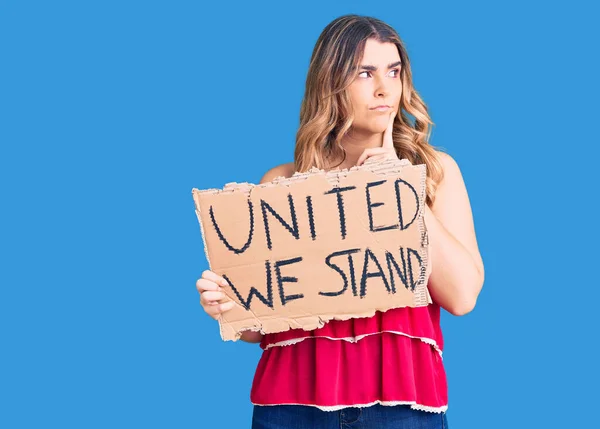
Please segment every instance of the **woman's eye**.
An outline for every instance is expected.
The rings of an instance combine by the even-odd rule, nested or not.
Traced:
[[[397,77],[400,70],[398,69],[394,69],[390,71],[396,72],[395,73],[394,76]],[[365,73],[369,74],[369,76],[371,72],[369,71],[363,71],[359,73],[359,76]]]

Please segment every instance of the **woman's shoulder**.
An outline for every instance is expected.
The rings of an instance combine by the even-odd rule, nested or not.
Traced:
[[[273,180],[277,177],[284,176],[282,177],[288,178],[292,176],[295,170],[295,165],[293,161],[289,163],[281,164],[274,167],[267,171],[263,176],[260,182],[261,183],[269,182]]]
[[[453,165],[456,165],[456,162],[454,158],[445,150],[441,150],[438,148],[434,150],[436,155],[444,171],[449,168],[452,168]]]

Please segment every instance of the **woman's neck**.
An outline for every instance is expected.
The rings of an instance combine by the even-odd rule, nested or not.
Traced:
[[[336,160],[330,165],[335,166],[341,162],[341,164],[336,168],[345,169],[355,166],[359,158],[366,148],[381,147],[382,143],[382,133],[359,133],[355,131],[351,131],[342,138],[341,144],[347,155],[342,163],[342,158]]]

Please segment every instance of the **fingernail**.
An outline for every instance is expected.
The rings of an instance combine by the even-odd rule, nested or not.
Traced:
[[[221,279],[220,284],[224,286],[228,286],[229,285],[227,281],[225,279]]]

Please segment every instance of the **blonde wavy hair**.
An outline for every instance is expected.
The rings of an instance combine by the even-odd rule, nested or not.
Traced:
[[[329,165],[329,160],[343,158],[339,165],[345,160],[346,154],[341,144],[342,139],[352,126],[354,116],[350,98],[346,90],[355,78],[364,50],[367,39],[374,39],[382,43],[395,43],[402,63],[401,72],[402,92],[399,111],[394,121],[392,135],[396,153],[400,159],[408,159],[413,165],[425,164],[427,169],[426,190],[426,202],[430,207],[435,199],[435,191],[443,176],[442,166],[434,148],[428,142],[434,124],[429,116],[427,107],[413,86],[410,62],[404,45],[396,31],[389,25],[376,18],[350,14],[337,18],[327,25],[318,38],[312,54],[306,80],[305,94],[301,104],[299,128],[297,132],[294,159],[295,171],[304,172],[313,167],[321,169],[336,168]],[[414,124],[409,121],[407,114],[414,118]]]

